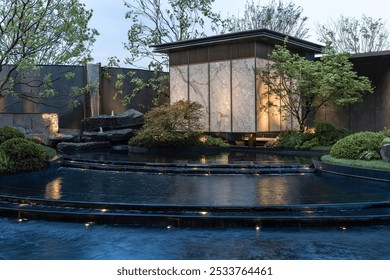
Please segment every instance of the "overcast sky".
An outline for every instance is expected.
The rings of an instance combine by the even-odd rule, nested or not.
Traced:
[[[90,26],[98,30],[101,34],[97,38],[92,55],[96,63],[100,62],[104,65],[107,64],[108,57],[117,56],[122,62],[127,55],[123,47],[123,43],[127,41],[127,32],[130,26],[130,21],[125,19],[125,14],[127,10],[124,4],[123,0],[79,0],[86,4],[87,9],[93,9],[93,17],[90,22]],[[341,15],[359,18],[364,14],[374,18],[381,18],[386,21],[389,28],[390,24],[389,19],[390,1],[386,0],[294,0],[290,1],[303,8],[303,15],[309,17],[308,26],[311,31],[311,37],[307,40],[316,42],[315,23],[325,23],[331,19],[335,20]],[[244,10],[246,0],[215,0],[214,7],[215,12],[220,11],[224,17],[229,14],[237,15]],[[268,4],[269,0],[262,0],[261,5]],[[134,0],[125,0],[130,3]],[[286,0],[285,3],[291,2]]]

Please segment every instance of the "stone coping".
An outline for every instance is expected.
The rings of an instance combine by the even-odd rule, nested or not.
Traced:
[[[198,148],[194,147],[178,148],[149,148],[128,146],[128,151],[131,153],[147,153],[168,154],[180,152],[191,154],[207,153],[209,154],[229,152],[240,152],[261,153],[265,154],[286,155],[292,156],[315,157],[319,157],[325,155],[329,153],[328,151],[314,150],[294,150],[278,148],[254,147],[242,147],[238,146],[222,147]],[[124,147],[122,145],[121,150],[123,151]]]
[[[310,173],[314,172],[313,164],[299,164],[291,163],[269,164],[203,164],[181,163],[166,163],[144,162],[116,161],[82,159],[77,157],[73,157],[65,154],[62,158],[62,167],[109,171],[134,172],[144,172],[166,174],[195,174],[199,175],[230,174],[234,175],[243,174],[259,175],[262,174],[283,174]]]
[[[317,171],[352,177],[371,180],[390,182],[390,171],[375,169],[369,169],[357,167],[328,163],[321,161],[317,160],[313,160],[314,167]]]
[[[55,220],[73,222],[114,224],[187,227],[255,227],[260,229],[261,227],[290,226],[339,226],[385,224],[390,223],[390,202],[364,203],[318,204],[296,205],[275,205],[252,207],[227,207],[184,205],[142,205],[114,203],[97,203],[74,201],[63,201],[6,196],[0,196],[0,209],[3,216],[15,217],[20,220],[35,219]]]

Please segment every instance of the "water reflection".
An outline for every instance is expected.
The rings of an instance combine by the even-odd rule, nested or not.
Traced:
[[[232,152],[227,153],[225,152],[213,154],[197,154],[174,152],[161,154],[139,153],[123,153],[95,152],[72,155],[77,158],[104,161],[117,161],[140,162],[172,163],[185,164],[269,164],[292,163],[311,163],[312,158],[308,157],[300,157],[276,155],[252,152]]]
[[[58,177],[47,184],[46,184],[45,188],[45,192],[44,195],[46,199],[52,199],[57,200],[61,199],[62,195],[62,186],[63,178],[59,177]]]

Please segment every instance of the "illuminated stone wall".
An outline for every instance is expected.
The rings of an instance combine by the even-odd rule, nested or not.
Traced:
[[[230,132],[232,119],[231,114],[231,76],[230,61],[221,61],[217,62],[211,62],[210,65],[210,131],[215,132]]]
[[[201,104],[204,110],[202,121],[204,131],[215,132],[223,132],[244,133],[265,132],[289,130],[297,127],[295,121],[287,112],[282,110],[282,105],[276,96],[266,94],[267,88],[261,80],[256,78],[255,69],[265,67],[269,61],[265,59],[255,58],[246,58],[242,59],[234,59],[186,65],[175,65],[170,67],[170,97],[171,103],[181,100],[186,100],[195,101]],[[269,102],[278,106],[268,106]]]

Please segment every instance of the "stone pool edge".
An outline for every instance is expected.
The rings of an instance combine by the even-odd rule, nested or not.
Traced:
[[[373,169],[362,168],[343,165],[331,163],[327,163],[319,160],[313,160],[314,167],[317,172],[331,173],[332,174],[351,177],[369,180],[372,180],[386,182],[390,182],[390,172],[385,170]]]

